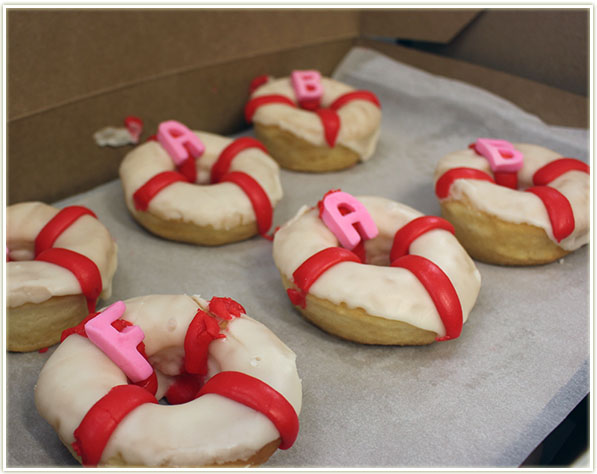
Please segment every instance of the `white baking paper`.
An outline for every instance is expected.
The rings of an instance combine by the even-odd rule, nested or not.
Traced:
[[[589,254],[586,246],[554,264],[525,268],[512,268],[478,264],[483,280],[480,295],[459,339],[423,347],[389,347],[357,345],[326,334],[303,319],[288,300],[271,256],[272,243],[260,237],[214,249],[172,242],[155,237],[136,224],[127,211],[119,180],[57,203],[59,207],[76,203],[90,207],[110,230],[119,245],[119,264],[110,301],[155,293],[198,293],[205,297],[228,296],[242,303],[250,315],[264,323],[295,351],[304,392],[298,440],[290,450],[277,452],[264,467],[511,467],[519,465],[589,391]],[[335,77],[358,88],[369,89],[379,97],[383,107],[382,135],[372,160],[341,172],[314,174],[281,171],[285,197],[275,210],[275,226],[287,221],[302,204],[314,205],[328,189],[339,188],[355,195],[379,195],[405,203],[425,213],[439,215],[439,207],[433,191],[432,173],[438,160],[446,153],[465,147],[480,136],[540,144],[566,155],[588,160],[588,131],[551,127],[508,102],[478,88],[403,65],[374,52],[358,48],[351,51],[336,71]],[[54,349],[45,353],[7,354],[7,467],[64,467],[78,465],[49,426],[36,412],[32,392],[39,371]]]

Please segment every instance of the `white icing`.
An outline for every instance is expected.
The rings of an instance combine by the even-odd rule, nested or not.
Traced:
[[[6,215],[7,241],[11,259],[18,260],[7,263],[7,307],[17,307],[27,303],[41,303],[55,296],[74,295],[81,294],[81,288],[75,276],[65,268],[49,263],[32,260],[35,238],[43,228],[60,210],[40,202],[27,202],[8,206]],[[78,219],[57,238],[53,246],[55,248],[64,248],[81,254],[92,260],[97,266],[102,279],[102,298],[108,298],[111,293],[111,283],[117,264],[117,247],[105,226],[92,216],[84,215]]]
[[[445,329],[431,298],[423,286],[412,273],[404,269],[378,265],[389,265],[389,255],[395,232],[412,220],[423,215],[410,207],[384,198],[367,196],[357,198],[364,204],[378,227],[379,236],[365,243],[368,260],[367,264],[344,262],[334,266],[322,274],[310,288],[309,293],[337,304],[344,303],[351,308],[362,308],[371,315],[405,322],[420,328],[436,332],[440,337],[445,335]],[[447,274],[457,293],[462,307],[465,322],[475,302],[480,288],[481,277],[473,262],[452,234],[443,230],[434,230],[419,237],[410,245],[410,253],[425,257],[435,263]],[[292,281],[292,274],[306,259],[325,248],[339,246],[337,239],[318,216],[318,208],[310,209],[303,207],[295,217],[278,230],[274,237],[273,254],[275,263],[282,274]]]
[[[148,211],[157,217],[168,220],[181,220],[203,226],[210,225],[217,229],[229,230],[235,227],[255,221],[255,214],[249,199],[240,187],[232,183],[209,184],[210,170],[220,154],[233,140],[205,132],[195,132],[206,147],[204,154],[196,160],[198,185],[184,182],[177,182],[165,188],[150,201]],[[158,142],[150,141],[132,150],[124,159],[120,167],[120,173],[127,206],[131,214],[137,214],[132,196],[147,181],[159,173],[175,170],[175,166],[168,154]],[[279,202],[283,195],[279,177],[279,165],[259,148],[249,148],[242,151],[233,159],[229,170],[247,173],[259,183],[267,195],[273,208]]]
[[[279,434],[270,420],[262,414],[243,405],[217,395],[209,394],[184,404],[173,406],[150,404],[140,406],[127,415],[113,433],[102,455],[102,462],[120,454],[126,464],[141,466],[169,467],[194,466],[220,463],[248,458],[264,445],[278,438]],[[73,433],[89,409],[115,385],[126,384],[126,378],[122,371],[89,340],[76,334],[67,338],[48,360],[41,372],[35,390],[35,402],[39,412],[55,429],[66,444],[74,442]],[[301,408],[302,390],[295,363],[295,354],[261,323],[244,315],[230,321],[222,332],[227,337],[213,341],[209,347],[209,378],[220,370],[233,370],[246,373],[263,381],[282,394],[292,405],[298,415]],[[126,300],[127,308],[123,318],[141,327],[145,334],[144,344],[150,359],[159,351],[174,347],[182,347],[188,326],[199,308],[208,309],[205,301],[185,295],[153,295]],[[164,393],[163,383],[169,383],[169,378],[158,373],[160,395]],[[173,317],[176,321],[175,327],[169,322]]]
[[[359,155],[362,161],[366,161],[373,155],[379,136],[379,131],[381,120],[381,109],[374,104],[365,100],[355,100],[342,107],[337,111],[341,124],[336,143],[352,150]],[[328,146],[324,134],[324,130],[320,118],[313,112],[298,108],[294,108],[279,104],[268,104],[258,108],[253,117],[254,122],[270,126],[276,126],[297,136],[316,146]],[[296,102],[295,95],[289,77],[270,81],[254,91],[251,98],[273,94],[283,95]],[[321,103],[323,107],[327,107],[340,96],[348,92],[355,91],[352,87],[328,78],[322,78],[322,82],[324,91]]]
[[[550,239],[565,250],[572,251],[587,243],[589,238],[589,204],[590,176],[584,172],[576,171],[567,172],[548,184],[562,193],[570,201],[575,221],[575,227],[573,232],[559,243],[554,239],[551,223],[543,202],[536,195],[523,191],[527,188],[533,186],[532,177],[537,170],[550,162],[563,156],[544,147],[528,144],[514,144],[515,148],[524,154],[522,169],[518,172],[519,190],[514,190],[485,181],[469,179],[458,179],[452,184],[449,195],[445,201],[465,199],[478,209],[507,222],[529,224],[544,229]],[[493,176],[487,160],[470,149],[449,153],[439,161],[435,171],[435,182],[448,170],[458,167],[468,167],[481,170]]]

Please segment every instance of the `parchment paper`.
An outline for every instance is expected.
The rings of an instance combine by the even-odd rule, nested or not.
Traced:
[[[55,204],[59,207],[77,203],[93,209],[119,243],[119,263],[112,298],[103,304],[144,294],[173,293],[230,296],[243,304],[250,315],[268,325],[297,355],[298,368],[303,382],[303,409],[300,415],[301,430],[293,448],[277,452],[264,467],[516,467],[565,417],[589,391],[589,257],[587,246],[550,265],[516,269],[478,263],[483,280],[480,296],[459,339],[423,347],[383,347],[358,345],[330,336],[302,319],[291,305],[283,289],[271,255],[271,242],[259,237],[218,248],[198,247],[159,239],[138,226],[126,210],[119,180]],[[466,84],[432,75],[393,61],[377,53],[357,48],[349,53],[334,76],[354,86],[375,91],[384,107],[381,140],[372,160],[341,172],[314,175],[281,171],[285,197],[275,210],[275,226],[287,221],[302,204],[314,204],[328,189],[339,188],[356,195],[380,195],[412,206],[427,214],[440,214],[431,178],[436,164],[445,153],[464,148],[481,135],[539,144],[586,161],[588,157],[588,131],[551,127],[500,98]],[[40,370],[53,351],[53,347],[47,353],[7,354],[8,467],[78,465],[34,407],[33,388]]]

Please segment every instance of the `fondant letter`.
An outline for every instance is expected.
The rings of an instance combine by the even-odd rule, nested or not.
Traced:
[[[523,155],[519,150],[515,149],[512,143],[504,140],[483,138],[478,138],[475,144],[476,151],[487,159],[493,172],[515,172],[521,169],[523,165]]]
[[[291,74],[291,81],[298,102],[301,107],[310,110],[315,110],[319,108],[322,96],[323,96],[323,87],[321,81],[321,76],[319,72],[315,70],[307,70],[303,71],[293,71]]]
[[[173,120],[160,123],[158,129],[157,138],[160,143],[169,154],[176,166],[180,166],[187,158],[191,157],[196,158],[202,155],[205,151],[205,147],[196,134],[183,124]]]

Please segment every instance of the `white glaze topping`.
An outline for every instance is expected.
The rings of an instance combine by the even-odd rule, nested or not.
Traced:
[[[358,154],[363,162],[367,160],[373,155],[378,138],[381,120],[381,109],[374,104],[365,100],[355,100],[342,107],[337,111],[341,124],[336,143],[342,145]],[[316,146],[329,146],[325,140],[324,131],[320,118],[313,112],[298,108],[294,108],[279,104],[268,104],[258,108],[253,117],[253,121],[264,125],[276,126],[297,136]],[[251,98],[273,94],[284,95],[296,103],[296,98],[289,77],[270,81],[254,91]],[[354,88],[329,78],[321,78],[324,91],[321,103],[322,107],[327,107],[341,95],[355,90]]]
[[[34,241],[41,230],[60,210],[40,202],[27,202],[8,206],[6,216],[7,240],[11,261],[7,265],[7,307],[17,307],[27,303],[39,304],[55,296],[74,295],[81,294],[81,288],[75,276],[65,268],[50,263],[32,260],[34,256]],[[87,214],[78,219],[57,238],[53,246],[55,248],[64,248],[81,254],[92,260],[97,266],[102,278],[102,298],[108,298],[111,293],[111,283],[117,264],[117,247],[105,226],[97,219]]]
[[[218,395],[209,394],[187,403],[173,406],[150,404],[140,406],[127,415],[113,433],[102,455],[102,463],[119,454],[126,464],[157,467],[196,466],[220,463],[248,458],[264,445],[279,438],[279,433],[267,417],[251,408]],[[68,445],[74,441],[73,433],[89,409],[114,386],[127,383],[125,374],[87,338],[76,335],[67,338],[48,360],[41,372],[35,390],[35,401],[38,411],[56,430],[63,441]],[[279,392],[291,403],[298,416],[301,408],[302,390],[295,363],[295,354],[261,323],[243,315],[230,321],[222,332],[227,338],[214,340],[209,347],[208,378],[223,370],[240,371],[262,380]],[[208,303],[197,296],[177,295],[153,295],[125,301],[127,308],[123,318],[141,327],[145,334],[146,353],[153,362],[161,352],[182,347],[187,329],[198,308],[207,309]],[[156,370],[159,382],[158,397],[168,388],[162,385],[170,380]],[[177,365],[182,366],[182,350]]]
[[[389,256],[395,233],[407,223],[423,214],[405,205],[380,197],[357,197],[365,206],[378,227],[379,234],[376,238],[366,241],[367,264],[345,262],[335,265],[321,275],[310,288],[309,293],[337,304],[344,303],[351,308],[362,308],[371,315],[405,322],[420,328],[436,332],[440,337],[445,335],[445,329],[431,298],[423,286],[412,273],[405,269],[379,265],[389,265]],[[447,275],[455,288],[462,307],[465,322],[475,302],[480,288],[481,277],[473,262],[452,234],[443,230],[433,230],[416,239],[410,246],[410,253],[427,258],[439,266]],[[306,259],[325,248],[339,246],[337,239],[318,216],[318,209],[303,207],[295,217],[278,230],[274,239],[273,254],[276,265],[282,274],[292,281],[292,274]]]
[[[226,182],[210,185],[209,181],[211,168],[221,153],[233,140],[205,132],[195,132],[206,147],[204,154],[196,160],[198,185],[184,182],[178,182],[166,187],[150,201],[148,211],[157,217],[168,220],[181,220],[203,226],[210,225],[216,229],[230,230],[235,227],[255,221],[255,214],[249,198],[236,184]],[[168,154],[158,142],[150,141],[136,148],[126,155],[120,167],[120,173],[127,206],[131,213],[137,214],[132,197],[135,192],[150,179],[161,172],[175,170],[175,166]],[[232,161],[229,171],[237,171],[246,173],[256,180],[265,191],[273,208],[283,196],[279,175],[279,165],[259,148],[249,148],[240,152]]]
[[[515,190],[485,181],[469,179],[458,179],[452,184],[449,195],[445,200],[460,200],[465,199],[474,207],[507,222],[529,224],[544,229],[550,239],[565,250],[572,251],[587,243],[589,238],[589,204],[590,176],[584,172],[572,171],[565,173],[548,184],[562,193],[570,201],[575,221],[575,227],[573,232],[559,243],[554,239],[551,223],[543,202],[535,195],[523,190],[533,186],[532,179],[533,175],[538,169],[563,156],[551,150],[537,145],[517,143],[513,145],[524,154],[523,167],[518,173],[519,189]],[[436,181],[447,171],[453,168],[464,167],[479,169],[493,177],[488,161],[470,148],[451,153],[442,158],[436,168],[434,176]]]

